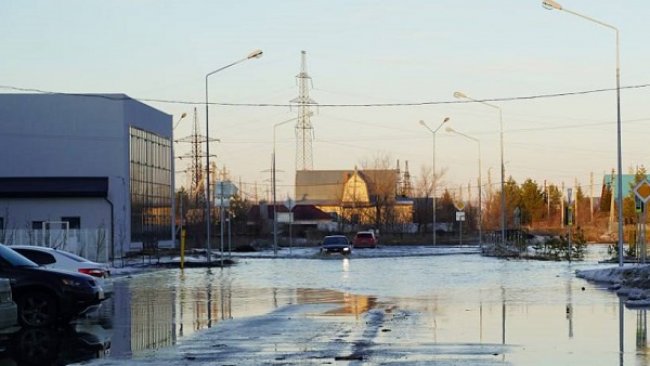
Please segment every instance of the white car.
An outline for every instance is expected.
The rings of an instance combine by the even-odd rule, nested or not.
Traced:
[[[105,293],[112,293],[112,283],[110,279],[110,272],[109,268],[106,264],[94,262],[69,252],[57,249],[47,247],[20,245],[12,245],[10,248],[42,267],[64,270],[86,274],[94,277]]]

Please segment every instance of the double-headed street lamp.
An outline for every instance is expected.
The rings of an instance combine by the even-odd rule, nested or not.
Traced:
[[[479,241],[479,246],[482,247],[482,190],[481,167],[481,147],[480,140],[471,136],[465,134],[455,130],[451,127],[447,126],[445,131],[456,134],[471,140],[477,143],[478,147],[478,209],[478,219]]]
[[[439,126],[434,130],[429,127],[423,120],[420,120],[419,123],[432,133],[432,199],[433,203],[432,226],[432,243],[434,247],[436,244],[436,179],[435,148],[435,139],[437,131],[446,123],[451,119],[449,117],[445,117]]]
[[[620,91],[620,63],[619,40],[619,30],[615,27],[611,25],[584,15],[574,12],[563,7],[553,0],[544,0],[542,3],[545,8],[551,10],[560,10],[577,16],[592,22],[611,29],[615,31],[616,39],[616,93],[617,115],[617,189],[618,221],[618,244],[619,266],[623,266],[623,211],[622,188],[623,184],[622,177],[622,169],[621,126],[621,114]]]
[[[500,136],[500,164],[501,168],[500,170],[501,180],[500,184],[501,190],[501,242],[505,247],[506,241],[505,229],[506,225],[506,214],[505,191],[504,186],[505,178],[504,155],[503,130],[503,125],[502,110],[499,106],[495,105],[482,101],[474,99],[461,92],[457,91],[453,93],[453,97],[460,99],[466,99],[471,101],[480,103],[495,109],[499,110]]]
[[[208,87],[208,77],[216,73],[250,59],[259,58],[262,56],[263,52],[260,50],[254,50],[246,57],[208,73],[205,77],[205,98],[206,120],[206,197],[206,254],[208,265],[210,262],[210,250],[211,252],[210,239],[211,213],[210,178],[210,152],[209,123],[209,110]]]

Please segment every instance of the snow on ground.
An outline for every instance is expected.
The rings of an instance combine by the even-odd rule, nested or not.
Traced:
[[[481,253],[479,247],[475,245],[471,246],[446,246],[441,245],[437,246],[382,246],[372,249],[353,249],[348,259],[399,257],[427,256],[442,255],[473,254]],[[336,258],[341,256],[338,254],[320,254],[320,247],[303,247],[289,248],[283,247],[274,252],[273,249],[266,249],[253,252],[230,252],[224,251],[224,257],[233,259],[244,258],[282,258],[321,259],[329,257]],[[202,262],[206,260],[204,251],[185,256],[185,261],[192,263]],[[221,257],[219,251],[213,251],[212,258],[215,261],[219,261]],[[179,262],[181,257],[177,257],[163,259],[164,261]]]
[[[580,270],[576,271],[576,276],[590,281],[608,284],[610,289],[615,290],[619,296],[626,298],[625,303],[627,307],[650,307],[650,265],[646,264],[638,264],[634,265],[627,265],[620,267],[619,266],[600,269],[594,269]]]

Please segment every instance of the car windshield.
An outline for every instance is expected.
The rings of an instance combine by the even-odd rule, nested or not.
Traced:
[[[368,239],[372,238],[372,234],[368,233],[358,233],[357,236],[357,238],[361,238]]]
[[[346,244],[348,243],[346,238],[344,237],[326,237],[323,242],[323,244],[327,245],[328,244]]]
[[[0,258],[14,267],[38,267],[38,265],[12,249],[3,245],[0,245]]]

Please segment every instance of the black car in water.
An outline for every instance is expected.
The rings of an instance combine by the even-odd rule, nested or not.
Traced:
[[[332,235],[330,236],[325,236],[321,244],[320,252],[324,254],[339,253],[346,256],[350,254],[352,250],[352,246],[349,241],[347,237],[343,235]]]
[[[6,246],[0,244],[0,278],[6,278],[10,280],[12,289],[12,296],[17,305],[19,323],[24,326],[35,327],[49,326],[58,322],[66,323],[102,301],[104,297],[103,289],[98,285],[94,278],[88,275],[72,272],[47,269],[43,268]]]

